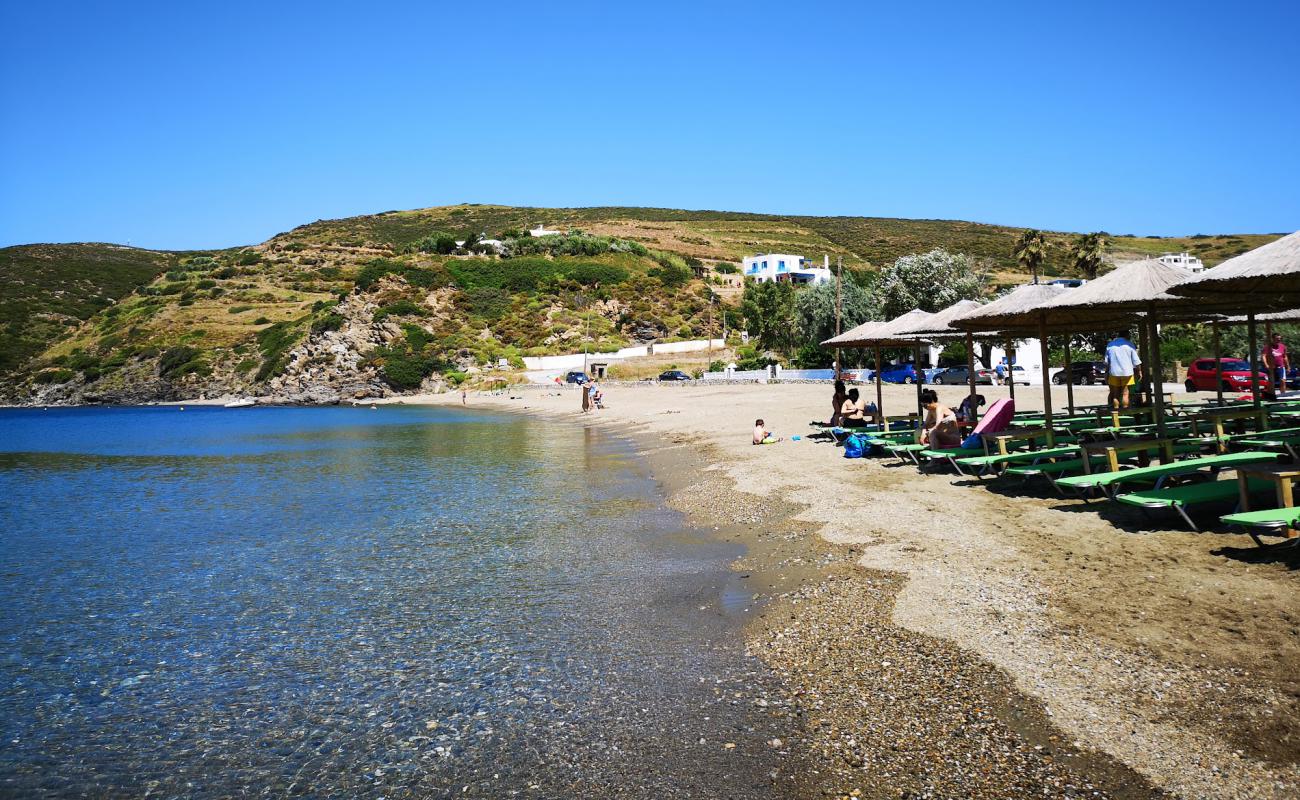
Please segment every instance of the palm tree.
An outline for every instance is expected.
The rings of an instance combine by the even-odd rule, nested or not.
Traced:
[[[1079,234],[1070,246],[1069,255],[1072,264],[1077,271],[1089,280],[1095,279],[1103,263],[1106,241],[1102,233]]]
[[[1042,232],[1034,229],[1028,229],[1021,236],[1015,246],[1014,254],[1020,266],[1031,272],[1033,284],[1038,284],[1038,270],[1046,257],[1048,245]]]

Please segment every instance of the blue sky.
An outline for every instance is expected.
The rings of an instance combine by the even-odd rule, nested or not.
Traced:
[[[949,218],[1059,229],[1166,235],[1218,232],[1279,232],[1300,229],[1300,68],[1295,59],[1300,3],[1023,3],[455,3],[73,3],[0,3],[6,45],[0,53],[0,243],[97,240],[164,248],[246,245],[314,219],[463,202],[553,206],[634,205],[787,213]]]

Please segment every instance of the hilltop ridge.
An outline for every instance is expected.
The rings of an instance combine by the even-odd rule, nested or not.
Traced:
[[[974,256],[990,267],[996,285],[1023,281],[1011,253],[1021,228],[960,221],[798,216],[626,207],[542,208],[465,204],[313,221],[248,247],[201,251],[154,251],[102,243],[20,245],[0,250],[0,393],[13,402],[130,402],[239,393],[323,402],[445,387],[502,360],[519,367],[523,355],[546,355],[586,347],[598,352],[637,343],[693,338],[721,332],[709,304],[735,302],[740,291],[739,260],[756,252],[788,252],[843,261],[846,271],[867,277],[900,256],[940,247]],[[1277,237],[1251,234],[1165,238],[1111,237],[1111,258],[1121,260],[1174,251],[1190,251],[1211,265]],[[1066,275],[1065,246],[1073,234],[1052,231],[1045,275]],[[530,238],[525,230],[538,225],[565,232],[555,237]],[[483,235],[506,245],[475,245]]]

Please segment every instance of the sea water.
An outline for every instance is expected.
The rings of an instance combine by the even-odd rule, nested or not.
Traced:
[[[742,650],[736,578],[726,567],[738,551],[688,527],[663,505],[646,465],[625,442],[577,426],[498,414],[393,406],[378,408],[113,408],[0,410],[0,795],[28,796],[600,797],[765,797],[779,792],[769,775],[786,767],[766,742],[783,732],[751,699],[768,677]]]

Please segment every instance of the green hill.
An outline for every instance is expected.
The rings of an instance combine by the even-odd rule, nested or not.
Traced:
[[[108,244],[85,243],[81,244],[34,244],[0,248],[0,375],[12,371],[102,309],[150,282],[175,262],[176,255]]]
[[[701,337],[720,328],[709,302],[735,302],[741,289],[736,262],[756,252],[793,252],[814,259],[841,258],[849,271],[874,271],[902,255],[940,247],[986,259],[1000,284],[1022,280],[1011,253],[1019,228],[956,221],[839,217],[807,217],[623,207],[555,209],[460,205],[311,222],[252,247],[211,252],[155,252],[104,244],[32,245],[0,249],[1,391],[11,399],[31,402],[132,401],[230,393],[268,394],[303,399],[362,397],[454,383],[503,360],[518,368],[523,356],[614,349],[634,343]],[[1114,237],[1110,249],[1116,259],[1187,250],[1212,264],[1276,238],[1269,235],[1169,238]],[[1049,233],[1053,247],[1046,274],[1066,274],[1065,246],[1073,234]],[[524,232],[537,224],[570,233],[533,239]],[[479,236],[505,241],[505,254],[472,241]]]

